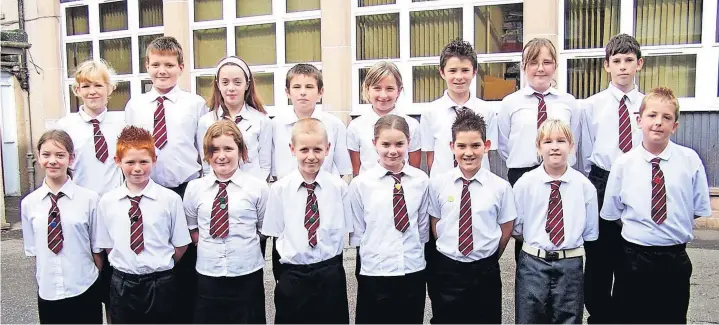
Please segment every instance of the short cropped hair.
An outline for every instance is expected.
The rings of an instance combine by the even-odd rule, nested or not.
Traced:
[[[398,68],[394,63],[387,61],[381,61],[374,64],[368,71],[362,83],[362,96],[365,101],[369,102],[369,89],[373,86],[379,84],[385,77],[392,76],[395,78],[398,90],[400,90],[403,86],[402,76]]]
[[[314,78],[316,80],[318,89],[323,89],[323,79],[321,71],[313,65],[304,63],[294,65],[287,73],[286,78],[286,89],[290,89],[291,81],[295,76],[302,75]]]
[[[461,39],[462,38],[458,38],[453,40],[444,47],[441,52],[440,57],[440,70],[444,69],[449,59],[455,57],[461,60],[466,59],[470,61],[475,72],[478,69],[477,56],[476,52],[470,43]]]
[[[237,146],[239,155],[240,161],[244,162],[248,162],[248,152],[241,132],[233,120],[221,119],[212,124],[205,133],[203,140],[203,157],[206,162],[209,163],[216,148],[212,144],[213,139],[217,138],[223,135],[231,137]]]
[[[627,34],[622,33],[614,36],[610,39],[605,48],[605,61],[609,61],[610,57],[617,54],[630,54],[632,53],[636,55],[637,59],[641,59],[642,57],[640,45],[636,39],[632,36]]]
[[[175,55],[177,58],[178,64],[184,64],[183,57],[183,50],[176,38],[169,36],[162,36],[164,37],[159,37],[150,42],[146,49],[145,62],[149,64],[149,58],[150,54],[171,55]]]
[[[121,132],[118,138],[116,146],[116,157],[118,160],[122,159],[129,149],[144,150],[148,151],[153,160],[156,160],[156,155],[153,137],[151,133],[143,128],[132,126],[126,126]]]
[[[543,122],[537,132],[536,142],[536,146],[538,149],[542,141],[550,137],[552,133],[557,132],[565,136],[570,145],[574,144],[574,138],[571,130],[568,124],[560,120],[556,119],[548,119],[544,122]]]
[[[459,113],[454,122],[451,129],[452,133],[452,142],[456,141],[456,137],[457,133],[462,132],[469,132],[474,131],[479,132],[483,141],[486,140],[486,123],[484,118],[480,115],[469,109],[465,109],[464,111]]]
[[[73,93],[78,97],[77,88],[81,83],[88,82],[99,82],[107,85],[111,91],[115,89],[115,84],[111,81],[111,77],[115,75],[115,72],[104,59],[91,59],[83,62],[77,67],[74,73],[74,81],[72,89]]]
[[[323,123],[319,120],[315,118],[303,118],[294,124],[291,131],[291,141],[294,146],[296,139],[296,137],[301,134],[316,135],[322,136],[326,144],[329,142],[328,137],[326,129]]]
[[[653,89],[650,92],[646,94],[641,103],[639,111],[641,116],[643,113],[650,100],[657,100],[663,102],[668,102],[674,106],[675,110],[675,122],[679,121],[680,110],[680,106],[677,98],[671,89],[666,87],[661,86]]]

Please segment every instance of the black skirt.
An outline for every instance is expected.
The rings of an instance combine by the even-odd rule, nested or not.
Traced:
[[[201,324],[266,324],[265,309],[265,302],[263,270],[261,269],[247,275],[232,277],[214,277],[198,274],[197,281],[197,298],[194,315],[194,323]]]
[[[425,270],[400,276],[372,276],[358,275],[358,287],[356,317],[356,324],[422,324],[424,317],[424,311],[426,296],[426,288]]]

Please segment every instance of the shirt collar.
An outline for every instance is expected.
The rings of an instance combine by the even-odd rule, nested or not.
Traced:
[[[526,87],[522,88],[522,93],[526,96],[534,96],[535,91],[536,92],[540,93],[532,88],[531,86],[524,86]],[[560,91],[555,88],[551,87],[546,91],[541,93],[545,95],[550,94],[556,95],[560,95]]]
[[[485,170],[480,168],[472,177],[468,179],[471,183],[471,181],[476,181],[483,185],[486,183],[487,177],[488,175],[485,173],[489,173]],[[459,167],[455,167],[453,170],[453,180],[456,181],[461,180],[459,179],[464,179],[464,176],[461,171]]]
[[[444,96],[440,97],[441,102],[441,106],[445,107],[449,110],[450,110],[454,112],[456,106],[464,107],[472,109],[474,109],[474,101],[475,97],[470,93],[470,95],[468,101],[462,104],[458,104],[453,101],[449,95],[447,90],[445,90],[443,95]]]
[[[380,179],[386,176],[390,171],[384,168],[379,162],[373,166],[371,170],[365,172],[368,172],[375,177]],[[411,177],[416,177],[417,175],[416,173],[417,169],[412,169],[406,161],[404,165],[400,172],[405,174],[403,175],[407,175]]]
[[[139,194],[135,194],[131,193],[127,187],[126,180],[123,184],[122,189],[119,194],[121,195],[120,198],[129,197],[133,197],[141,195],[145,197],[149,198],[153,200],[158,200],[158,188],[157,190],[158,185],[151,178],[148,183],[143,190]]]
[[[249,118],[251,115],[251,113],[247,104],[244,104],[239,113],[237,116],[231,116],[231,117],[234,122],[234,119],[238,116],[242,116],[243,120],[249,120]],[[221,113],[224,109],[222,106],[218,112],[219,113],[222,118]]]
[[[156,99],[161,96],[164,96],[173,103],[177,103],[180,94],[180,90],[178,85],[176,85],[167,93],[163,95],[160,94],[154,87],[147,93],[148,95],[148,100],[153,103],[156,102]]]
[[[379,114],[376,113],[372,107],[369,112],[367,114],[375,120],[377,120],[380,118]],[[387,115],[399,115],[400,113],[396,107],[397,106],[387,113]]]
[[[612,96],[618,101],[620,101],[626,95],[630,104],[636,104],[638,100],[639,94],[638,88],[635,84],[632,90],[627,93],[625,93],[610,82],[607,88]]]
[[[84,111],[84,105],[79,108],[78,113],[81,118],[86,122],[90,123],[90,120],[95,119],[99,121],[101,124],[104,120],[106,115],[105,113],[107,112],[107,108],[106,108],[99,114],[94,118],[92,117]]]
[[[571,167],[567,165],[567,169],[563,175],[562,175],[557,179],[556,179],[552,177],[547,174],[544,168],[544,163],[541,164],[541,165],[536,168],[538,169],[540,174],[540,178],[543,183],[549,183],[553,181],[558,180],[562,182],[563,183],[568,183],[570,182],[570,178],[569,176]]]
[[[295,113],[293,107],[293,109],[285,111],[277,116],[276,117],[280,117],[284,124],[287,125],[292,125],[298,121],[299,121],[299,119]],[[319,107],[315,106],[313,113],[309,116],[312,118],[319,119],[319,117],[322,112],[322,111]]]
[[[294,189],[299,190],[302,186],[305,181],[299,169],[296,169],[295,171],[288,175],[289,179],[289,185]],[[318,184],[320,188],[323,188],[330,185],[327,183],[331,180],[328,179],[329,173],[321,169],[316,176],[314,181]]]
[[[639,149],[636,150],[641,150],[641,154],[644,159],[648,162],[657,157],[658,157],[662,160],[669,160],[671,156],[672,150],[674,145],[675,144],[671,141],[670,140],[667,146],[659,155],[655,155],[649,152],[645,149],[643,145],[641,145]]]
[[[242,187],[244,176],[244,172],[238,167],[230,178],[226,180],[238,186],[238,187]],[[208,182],[206,183],[207,189],[213,187],[216,183],[220,181],[217,177],[214,172],[210,172],[207,176]]]
[[[58,192],[59,193],[61,192],[70,199],[73,199],[74,193],[75,184],[73,183],[72,179],[68,178],[68,179],[61,187]],[[46,178],[44,178],[41,186],[39,190],[40,190],[43,198],[50,194],[54,194],[46,182]]]

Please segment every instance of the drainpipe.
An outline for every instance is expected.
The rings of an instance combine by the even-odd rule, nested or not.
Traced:
[[[35,162],[35,158],[33,150],[33,135],[31,118],[30,97],[30,78],[27,59],[27,49],[23,51],[21,58],[21,69],[23,69],[27,77],[27,82],[26,99],[24,107],[25,124],[27,149],[26,158],[28,177],[29,188],[28,192],[35,190],[35,180],[36,174],[34,166]],[[25,24],[25,11],[24,0],[18,0],[18,25],[20,30],[26,33]]]

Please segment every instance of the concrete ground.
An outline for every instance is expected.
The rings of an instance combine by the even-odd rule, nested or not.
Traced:
[[[2,232],[0,244],[1,262],[0,323],[38,323],[34,260],[24,256],[17,208],[17,199],[10,198],[6,203],[7,220],[13,225],[11,230]],[[688,318],[690,323],[719,323],[719,267],[719,230],[696,230],[696,240],[692,242],[688,251],[693,263],[694,269],[691,281],[691,299]],[[503,323],[514,323],[513,307],[514,303],[514,262],[512,256],[514,244],[511,242],[500,262],[502,271],[503,291]],[[344,265],[348,276],[348,296],[350,303],[350,316],[353,321],[356,301],[356,280],[354,276],[355,257],[354,250],[345,251]],[[271,322],[274,318],[273,290],[274,286],[271,270],[271,264],[268,260],[265,269],[265,281],[267,320]],[[424,323],[428,323],[431,316],[429,300],[427,298]]]

